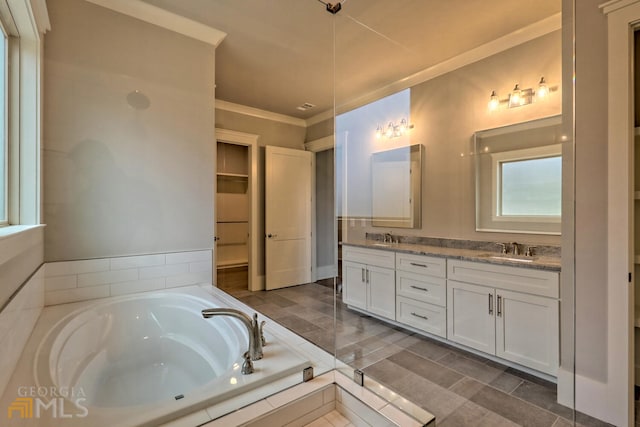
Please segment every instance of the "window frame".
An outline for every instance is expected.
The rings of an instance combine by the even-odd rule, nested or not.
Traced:
[[[4,55],[3,61],[4,69],[3,78],[0,83],[3,87],[4,98],[0,100],[3,104],[1,112],[3,113],[0,119],[4,122],[1,127],[2,131],[0,135],[3,154],[3,163],[0,172],[3,176],[2,180],[4,200],[2,200],[2,205],[0,211],[0,227],[9,226],[11,198],[10,195],[12,192],[11,185],[10,160],[11,154],[8,128],[9,124],[9,103],[10,95],[9,91],[10,87],[9,83],[10,71],[10,48],[9,35],[2,20],[0,18],[0,32],[3,37],[4,49],[3,51]]]
[[[501,212],[503,179],[502,178],[502,165],[505,163],[559,157],[562,162],[562,144],[549,145],[491,154],[492,197],[491,201],[492,211],[491,213],[492,221],[496,223],[529,223],[534,222],[539,223],[560,224],[562,215],[503,215]],[[561,175],[560,187],[562,195],[562,175]]]

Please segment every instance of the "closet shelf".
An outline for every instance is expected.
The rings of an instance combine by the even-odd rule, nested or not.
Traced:
[[[248,178],[248,174],[244,174],[226,173],[216,173],[217,177],[222,178],[242,178],[246,179]]]

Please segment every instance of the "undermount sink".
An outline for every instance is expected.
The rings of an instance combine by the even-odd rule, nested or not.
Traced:
[[[377,242],[370,244],[373,246],[387,247],[392,245],[392,243],[386,243]]]
[[[491,256],[492,259],[499,259],[503,260],[519,262],[528,263],[533,262],[533,259],[528,258],[528,259],[521,258],[517,258],[502,256]]]
[[[526,263],[530,263],[534,261],[534,259],[530,257],[526,257],[511,256],[504,254],[499,254],[485,253],[478,256],[484,258],[489,258],[499,260]]]

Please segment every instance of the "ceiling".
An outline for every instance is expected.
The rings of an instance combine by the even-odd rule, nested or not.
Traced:
[[[342,10],[335,15],[329,14],[320,0],[143,0],[146,2],[225,32],[227,36],[216,50],[216,98],[222,100],[304,119],[330,109],[335,101],[339,105],[394,82],[555,14],[561,11],[561,0],[341,0]],[[315,104],[314,108],[303,112],[296,108],[305,103]]]

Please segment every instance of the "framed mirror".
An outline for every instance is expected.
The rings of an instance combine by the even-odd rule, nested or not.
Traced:
[[[372,225],[376,227],[421,228],[421,208],[422,154],[423,150],[421,143],[409,146],[375,153],[371,155]]]
[[[476,132],[474,136],[475,152],[476,216],[476,231],[541,234],[561,234],[562,181],[562,115],[552,117]]]

